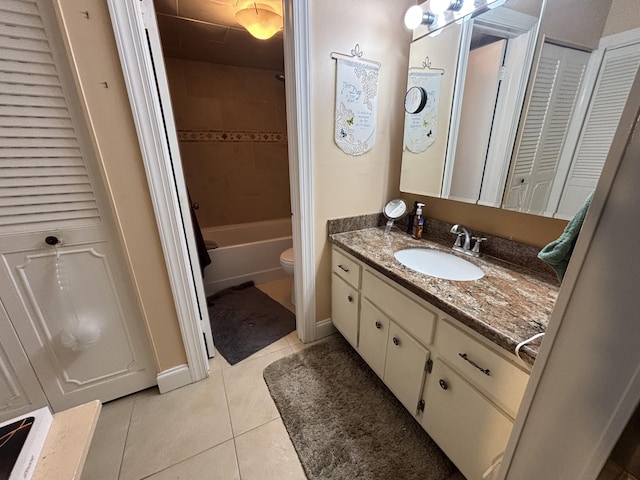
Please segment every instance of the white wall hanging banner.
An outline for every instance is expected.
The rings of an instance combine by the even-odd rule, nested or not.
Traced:
[[[371,150],[375,143],[377,115],[377,93],[380,63],[361,59],[362,54],[357,44],[349,56],[333,52],[331,56],[337,60],[335,124],[335,142],[340,149],[350,155],[361,155]]]
[[[418,153],[423,152],[435,142],[437,131],[437,126],[438,108],[440,93],[440,80],[443,73],[427,72],[422,69],[410,69],[408,76],[408,84],[407,88],[408,92],[414,87],[421,87],[426,93],[426,103],[422,109],[416,113],[405,113],[404,148],[413,153]],[[405,101],[405,108],[407,107],[406,103],[407,99]]]

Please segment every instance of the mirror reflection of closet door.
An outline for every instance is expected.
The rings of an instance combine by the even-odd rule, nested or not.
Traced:
[[[507,40],[498,38],[497,41],[481,46],[470,51],[468,59],[456,149],[455,161],[448,198],[454,200],[476,203],[479,197],[494,116]]]
[[[521,137],[516,152],[505,194],[503,208],[539,215],[544,213],[554,180],[572,116],[576,105],[590,54],[586,52],[545,42],[543,47]]]
[[[584,203],[589,194],[594,191],[598,181],[616,131],[633,82],[640,66],[640,44],[636,43],[618,48],[607,49],[604,54],[598,77],[578,142],[555,215],[556,218],[570,219]]]

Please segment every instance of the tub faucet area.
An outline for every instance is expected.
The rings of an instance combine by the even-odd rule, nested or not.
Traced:
[[[459,252],[475,257],[479,257],[481,255],[480,250],[480,246],[483,241],[487,241],[485,237],[475,236],[472,237],[466,227],[460,224],[455,224],[449,231],[457,236],[453,246],[452,247],[453,250]],[[471,245],[471,240],[476,240],[472,249]],[[464,237],[464,243],[462,243],[462,237]]]

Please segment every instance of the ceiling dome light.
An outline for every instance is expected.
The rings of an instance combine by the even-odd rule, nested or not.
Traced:
[[[253,36],[258,39],[265,40],[270,38],[283,28],[283,20],[281,15],[268,5],[260,4],[254,2],[253,4],[236,12],[235,17],[236,21],[248,31]]]
[[[414,29],[423,24],[428,25],[433,24],[435,20],[436,16],[428,12],[423,11],[421,7],[416,5],[409,8],[406,13],[404,19],[406,27],[410,29]]]

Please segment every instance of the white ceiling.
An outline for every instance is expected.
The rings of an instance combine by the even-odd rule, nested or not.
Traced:
[[[165,56],[174,58],[277,71],[284,71],[283,50],[283,36],[281,31],[267,41],[255,39],[235,21],[234,15],[237,10],[252,2],[248,0],[154,0],[162,43]],[[281,13],[281,3],[277,0],[258,0],[258,3],[267,4]]]

